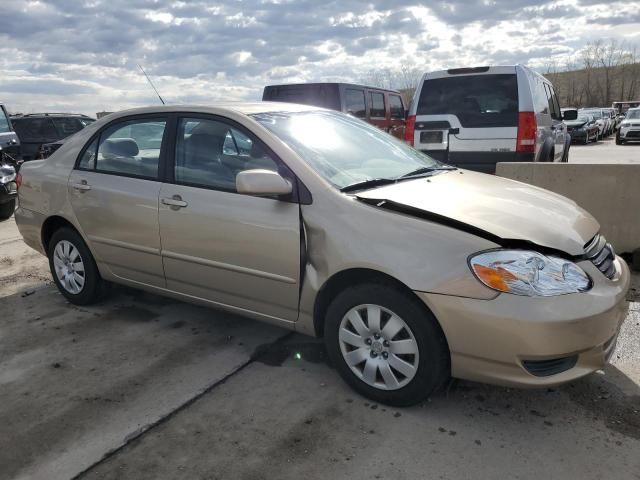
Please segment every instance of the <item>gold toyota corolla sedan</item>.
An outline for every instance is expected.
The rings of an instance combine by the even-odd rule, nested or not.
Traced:
[[[25,163],[20,173],[19,206],[15,218],[26,243],[49,257],[53,278],[61,293],[72,303],[86,305],[99,300],[108,281],[224,309],[314,336],[323,336],[332,362],[348,384],[368,398],[391,405],[410,405],[423,399],[450,376],[503,385],[540,387],[573,380],[601,368],[612,352],[627,309],[628,267],[614,252],[591,215],[566,198],[532,186],[441,164],[372,126],[342,113],[292,104],[258,103],[202,107],[168,106],[131,110],[109,115],[70,137],[51,158]]]

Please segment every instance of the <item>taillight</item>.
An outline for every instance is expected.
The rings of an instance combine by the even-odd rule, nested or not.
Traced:
[[[407,117],[405,128],[405,141],[412,146],[414,145],[414,136],[415,130],[416,116],[412,115]]]
[[[22,175],[21,173],[17,173],[15,181],[18,189],[21,187],[22,183]]]
[[[531,112],[519,112],[518,119],[518,126],[517,137],[516,152],[530,153],[534,153],[535,149],[537,132],[537,125],[535,113]]]

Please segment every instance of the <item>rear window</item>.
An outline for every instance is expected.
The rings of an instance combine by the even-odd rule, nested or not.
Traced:
[[[316,106],[336,110],[340,110],[340,104],[337,85],[284,85],[280,86],[271,86],[265,87],[263,94],[263,100],[268,101],[275,101]]]
[[[426,80],[422,87],[417,107],[417,115],[436,115],[447,114],[456,115],[463,127],[506,127],[517,126],[518,116],[518,102],[517,81],[515,73],[490,75],[454,76],[436,79]]]

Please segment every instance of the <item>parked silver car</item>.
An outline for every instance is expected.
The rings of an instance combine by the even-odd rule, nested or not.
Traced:
[[[620,124],[619,130],[616,135],[616,144],[621,145],[629,141],[640,141],[640,108],[630,108],[626,113],[625,119]]]
[[[462,167],[494,174],[497,162],[530,161],[568,161],[571,139],[562,120],[574,120],[578,115],[574,109],[563,114],[551,81],[523,65],[449,69],[426,73],[417,87],[409,112],[406,128],[406,141],[420,150],[441,161]]]
[[[26,163],[21,172],[16,221],[26,243],[48,256],[52,275],[61,293],[72,303],[83,305],[98,301],[107,282],[119,283],[188,301],[225,309],[310,335],[323,336],[331,361],[350,386],[376,401],[396,405],[417,403],[451,376],[506,385],[549,386],[575,379],[601,368],[611,354],[627,308],[628,268],[600,233],[597,220],[568,199],[534,187],[489,175],[456,169],[433,160],[373,126],[342,113],[293,104],[261,103],[210,107],[165,106],[110,114],[69,138],[50,158]]]

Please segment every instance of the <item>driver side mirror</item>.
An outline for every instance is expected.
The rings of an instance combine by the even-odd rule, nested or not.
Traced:
[[[263,196],[280,195],[286,195],[292,193],[292,184],[277,172],[271,170],[261,169],[253,169],[239,172],[236,177],[236,188],[239,193]]]
[[[578,116],[578,111],[573,109],[571,110],[566,110],[563,114],[562,118],[569,121],[572,120],[576,120]]]

